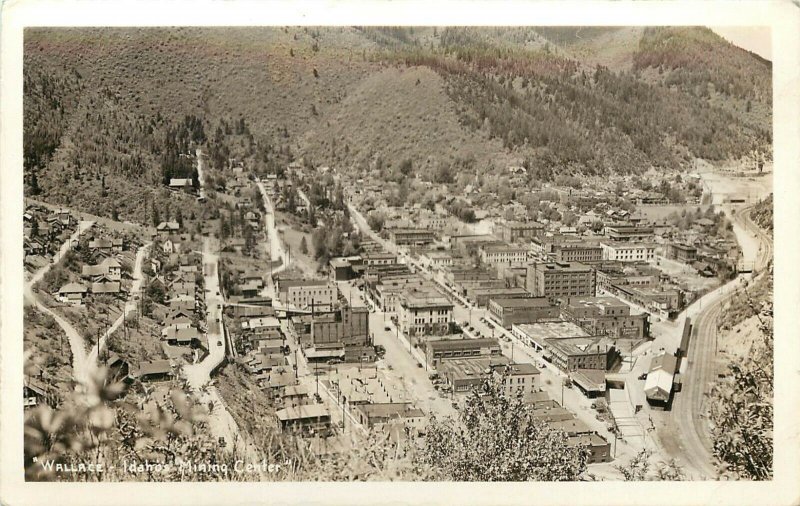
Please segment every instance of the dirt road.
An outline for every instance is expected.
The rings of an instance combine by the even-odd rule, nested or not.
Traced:
[[[70,346],[72,357],[73,377],[77,382],[82,383],[87,379],[87,359],[84,338],[67,320],[43,304],[31,287],[44,277],[50,269],[60,261],[78,238],[83,233],[94,225],[94,221],[81,221],[74,233],[62,245],[52,262],[35,272],[25,284],[24,289],[24,298],[38,310],[54,318],[57,324],[61,327],[68,339]]]
[[[147,243],[138,250],[136,255],[134,268],[132,273],[133,281],[131,289],[122,312],[100,339],[97,346],[92,347],[87,358],[87,365],[91,369],[97,366],[98,355],[101,350],[105,349],[107,341],[112,334],[123,324],[128,316],[136,311],[141,300],[141,290],[143,261],[146,253],[153,243]]]

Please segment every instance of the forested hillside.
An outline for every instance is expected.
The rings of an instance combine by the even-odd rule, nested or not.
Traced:
[[[767,198],[755,205],[751,213],[752,220],[759,226],[771,234],[773,233],[774,226],[773,201],[773,196],[771,193]]]
[[[295,27],[291,28],[67,29],[29,29],[25,35],[25,163],[27,192],[47,200],[122,219],[149,221],[153,207],[165,206],[169,196],[163,184],[170,177],[192,174],[184,156],[199,147],[209,150],[214,167],[235,156],[261,171],[275,171],[301,156],[310,164],[360,172],[376,170],[394,182],[412,176],[462,186],[476,175],[489,176],[515,163],[527,166],[531,184],[567,175],[643,172],[651,167],[668,172],[698,157],[714,161],[739,158],[755,150],[771,155],[771,65],[701,28],[660,29],[572,28]],[[181,205],[196,206],[188,197]]]

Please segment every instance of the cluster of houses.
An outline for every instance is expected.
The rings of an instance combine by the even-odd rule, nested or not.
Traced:
[[[187,347],[203,351],[208,349],[205,325],[205,301],[201,266],[203,257],[194,250],[189,237],[185,234],[181,234],[181,225],[176,222],[162,222],[157,226],[153,249],[150,258],[150,267],[154,275],[149,281],[151,290],[153,285],[157,285],[165,295],[164,306],[154,310],[154,316],[161,324],[161,341],[171,346]]]
[[[24,263],[29,270],[35,270],[48,264],[50,260],[58,251],[61,246],[77,228],[78,220],[68,211],[64,209],[51,210],[35,204],[28,204],[23,215],[23,241]]]
[[[128,244],[124,238],[99,232],[86,242],[81,242],[82,246],[88,248],[88,255],[84,255],[91,263],[87,263],[81,266],[80,281],[68,283],[58,289],[56,299],[63,303],[73,305],[81,305],[88,296],[97,295],[108,295],[122,298],[126,296],[126,282],[130,277],[129,270],[132,262],[131,253],[133,244]]]

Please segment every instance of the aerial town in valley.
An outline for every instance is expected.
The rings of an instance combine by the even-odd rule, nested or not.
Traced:
[[[180,171],[166,172],[159,188],[169,204],[148,206],[146,220],[130,221],[116,212],[96,214],[28,192],[24,201],[25,347],[34,360],[25,367],[24,410],[67,405],[75,387],[105,373],[102,384],[124,384],[127,409],[115,408],[115,421],[148,417],[151,424],[187,419],[185,402],[205,411],[201,426],[208,436],[203,451],[237,452],[256,462],[273,435],[290,437],[302,452],[324,462],[371,447],[376,437],[393,445],[425,446],[433,425],[466,419],[482,395],[512,399],[536,422],[563,436],[564,447],[583,454],[579,479],[628,480],[639,459],[654,461],[677,473],[661,479],[717,479],[720,475],[709,413],[712,388],[728,378],[727,364],[749,346],[725,336],[745,318],[728,325],[721,320],[739,298],[757,293],[772,276],[772,235],[759,217],[768,205],[771,220],[772,160],[760,151],[735,164],[713,164],[697,158],[680,170],[560,177],[532,184],[529,161],[521,158],[494,169],[498,184],[486,184],[486,173],[454,186],[454,176],[427,178],[404,161],[398,169],[412,175],[388,184],[377,161],[359,173],[294,152],[285,164],[263,167],[222,149],[186,116],[188,134],[173,154]],[[771,306],[750,301],[754,317],[771,319]],[[233,129],[245,138],[250,129],[243,119]],[[102,192],[115,190],[103,177]],[[490,383],[501,393],[486,393]]]
[[[554,185],[531,193],[562,219],[528,220],[515,201],[477,211],[474,223],[465,223],[445,210],[452,201],[472,202],[478,195],[453,196],[434,206],[388,206],[379,181],[345,181],[335,169],[290,164],[283,176],[256,177],[233,158],[224,171],[232,177],[218,195],[233,203],[234,215],[254,243],[248,246],[239,230],[220,240],[219,223],[196,223],[166,220],[147,230],[120,223],[109,226],[63,208],[28,202],[25,215],[25,263],[35,287],[37,303],[64,315],[57,320],[69,337],[75,332],[117,378],[138,383],[157,398],[168,398],[178,376],[201,388],[225,362],[240,368],[258,387],[256,394],[275,406],[274,421],[283,431],[302,434],[317,451],[344,451],[373,427],[410,438],[423,437],[428,416],[454,416],[468,392],[495,377],[532,407],[536,417],[567,433],[569,445],[588,445],[590,471],[613,476],[613,461],[653,447],[702,471],[703,446],[682,450],[682,436],[670,434],[677,408],[691,413],[692,382],[701,380],[701,367],[714,368],[714,357],[694,343],[692,329],[737,286],[767,268],[771,240],[748,220],[747,213],[768,187],[750,184],[768,177],[763,171],[736,174],[712,173],[720,182],[741,181],[740,189],[720,195],[714,212],[712,184],[696,173],[684,175],[693,204],[676,206],[650,191],[615,191],[616,182],[587,192]],[[307,220],[316,213],[317,229],[347,216],[351,223],[346,239],[358,238],[358,250],[320,265],[313,258]],[[336,211],[306,197],[318,171],[332,182],[323,198],[332,203],[336,189],[357,188],[341,195],[346,207]],[[53,395],[41,380],[42,370],[26,375],[25,406],[35,406]],[[202,198],[191,182],[172,180],[169,189]],[[735,233],[756,237],[758,249],[744,252]],[[126,320],[148,312],[148,328],[129,329]],[[238,435],[220,424],[219,444],[233,444]],[[35,286],[53,265],[64,266],[56,280]],[[673,223],[664,211],[682,209],[681,223]],[[216,411],[226,409],[218,392],[209,398]],[[203,151],[190,154],[202,167]],[[694,368],[681,364],[694,357]]]

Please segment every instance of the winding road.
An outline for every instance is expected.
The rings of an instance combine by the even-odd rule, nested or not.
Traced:
[[[67,320],[51,309],[45,306],[34,291],[33,286],[41,280],[51,268],[60,262],[69,250],[74,242],[78,240],[80,236],[94,225],[94,221],[80,221],[76,230],[61,247],[50,263],[37,270],[25,284],[24,289],[24,298],[39,311],[52,317],[63,330],[69,341],[72,357],[73,378],[79,383],[83,383],[87,378],[86,374],[87,370],[86,366],[87,362],[84,338],[78,332]]]

